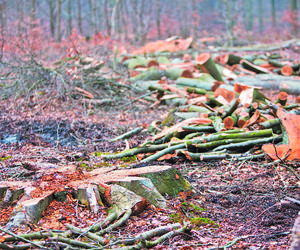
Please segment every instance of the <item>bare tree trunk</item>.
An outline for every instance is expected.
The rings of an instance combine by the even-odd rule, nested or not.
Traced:
[[[83,34],[82,26],[82,22],[81,7],[81,0],[77,0],[77,12],[78,24],[78,28],[81,35]]]
[[[253,28],[253,7],[252,0],[246,0],[246,7],[245,12],[246,12],[245,14],[247,15],[245,15],[247,19],[247,27],[246,25],[247,29],[247,30],[251,31]]]
[[[122,22],[123,27],[122,28],[123,31],[125,36],[125,40],[128,40],[128,35],[127,22],[125,18],[127,16],[128,12],[128,10],[126,8],[126,4],[124,4],[124,0],[121,0],[120,3],[120,10]]]
[[[96,34],[95,17],[96,19],[95,14],[96,14],[95,11],[96,10],[95,7],[95,2],[92,0],[90,0],[88,1],[89,5],[89,15],[90,31],[90,35],[92,36]]]
[[[61,5],[62,1],[61,0],[57,0],[57,22],[56,29],[57,27],[56,34],[56,38],[58,42],[61,42]]]
[[[161,22],[161,4],[160,0],[156,0],[156,23],[157,31],[158,39],[161,39],[161,26],[160,28]]]
[[[108,0],[105,0],[104,3],[104,14],[105,18],[106,30],[109,37],[111,34],[111,24],[110,26],[108,11],[109,13],[108,6]]]
[[[6,0],[2,0],[2,3],[0,3],[0,13],[1,23],[1,27],[2,37],[4,34],[6,30],[7,32],[7,18],[6,14],[7,10],[6,5]]]
[[[259,32],[262,33],[263,31],[263,2],[260,0],[258,0],[258,6],[259,10],[258,8],[259,14]]]
[[[297,36],[299,32],[299,28],[298,9],[297,0],[290,0],[290,8],[292,15],[292,22],[293,20],[292,27],[292,34],[295,36]]]
[[[115,4],[112,11],[111,20],[111,36],[114,40],[116,37],[116,15],[118,6],[119,0],[116,0],[115,3]]]
[[[193,37],[196,38],[198,37],[197,30],[198,27],[200,26],[199,19],[197,18],[199,14],[198,3],[197,5],[197,0],[193,0],[192,3],[192,11],[193,15],[192,20],[193,33]]]
[[[232,46],[234,45],[235,36],[234,33],[234,26],[233,13],[232,13],[234,8],[233,7],[231,4],[236,4],[234,3],[236,2],[232,3],[231,0],[222,0],[225,6],[224,14],[223,14],[225,18],[225,23],[227,36],[229,45]]]
[[[68,0],[67,7],[67,20],[68,18],[67,22],[68,20],[67,25],[67,35],[70,36],[72,32],[72,4],[71,0]]]
[[[95,0],[93,0],[93,10],[92,8],[93,14],[93,22],[94,30],[94,34],[97,34],[98,32],[97,17],[97,1]]]
[[[275,0],[271,0],[272,17],[272,25],[274,29],[277,25],[276,22],[276,11]]]
[[[30,22],[31,22],[30,26],[32,30],[36,25],[36,2],[37,1],[33,0],[31,2],[31,16],[30,14],[31,19]]]
[[[51,37],[54,38],[55,36],[55,13],[54,4],[53,0],[47,0],[48,5],[49,9],[49,19],[50,27]]]

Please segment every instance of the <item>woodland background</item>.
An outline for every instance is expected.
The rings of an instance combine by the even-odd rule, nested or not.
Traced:
[[[0,0],[0,13],[2,45],[7,47],[14,47],[17,38],[30,46],[33,50],[39,51],[51,42],[60,43],[80,35],[86,40],[94,41],[95,45],[105,38],[110,38],[124,42],[138,43],[142,44],[149,40],[163,39],[171,36],[178,35],[184,37],[192,36],[195,38],[211,36],[217,36],[222,39],[222,43],[226,42],[232,45],[242,43],[253,43],[257,41],[270,42],[277,40],[285,40],[298,35],[300,28],[298,11],[300,0],[269,0],[265,1],[257,0],[191,0],[187,1],[173,0],[149,0],[145,1],[133,0],[54,0]],[[44,41],[41,49],[38,41]]]

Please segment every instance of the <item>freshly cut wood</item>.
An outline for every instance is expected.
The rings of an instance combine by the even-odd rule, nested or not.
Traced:
[[[148,69],[149,68],[154,67],[158,67],[159,65],[159,63],[155,60],[149,60],[147,64]]]
[[[274,103],[279,103],[283,106],[285,106],[288,98],[288,93],[287,93],[283,91],[282,91],[278,94],[278,98],[276,102]]]
[[[296,250],[300,249],[300,215],[298,215],[296,219],[292,230],[292,234],[291,241],[292,241],[291,245],[290,250]]]
[[[228,90],[224,88],[219,88],[214,92],[214,96],[217,97],[220,95],[224,97],[229,103],[235,99],[235,93],[232,91]]]
[[[214,86],[214,82],[210,82],[197,79],[193,78],[189,78],[181,77],[177,79],[176,84],[177,85],[188,87],[203,89],[207,91],[211,91],[212,87]]]
[[[240,76],[234,80],[236,81],[236,82],[251,86],[262,87],[265,89],[277,90],[284,91],[290,94],[295,94],[299,95],[300,93],[300,88],[299,81],[300,80],[295,77],[289,76],[284,76],[273,74],[258,74],[255,78],[247,76]]]
[[[139,49],[132,52],[133,55],[141,54],[145,54],[149,53],[166,51],[173,52],[181,50],[187,50],[190,46],[194,38],[190,37],[186,39],[177,38],[179,39],[161,40],[157,41],[148,43],[143,47]]]
[[[185,70],[181,73],[180,77],[191,78],[193,78],[193,72],[189,70]]]
[[[221,62],[225,64],[227,64],[231,66],[236,64],[240,64],[240,62],[242,59],[242,58],[236,55],[232,54],[226,54],[222,56]]]
[[[280,71],[283,76],[291,76],[294,72],[292,67],[288,65],[286,65],[282,67]]]
[[[293,160],[300,161],[300,115],[298,115],[287,113],[280,118],[283,128],[283,143],[288,145],[291,150],[291,151],[290,155],[286,158],[289,160]]]
[[[223,121],[225,129],[232,129],[234,127],[235,123],[234,119],[230,116],[229,116],[227,117],[223,120]]]
[[[141,81],[147,81],[160,80],[162,76],[160,71],[157,68],[153,67],[151,68],[150,68],[146,71],[135,76],[128,79],[132,82]]]
[[[162,75],[166,77],[171,80],[176,80],[181,77],[181,76],[184,71],[184,69],[173,67],[175,68],[171,68],[164,70],[166,71],[162,71]]]
[[[284,144],[279,145],[271,144],[266,144],[262,146],[262,149],[265,153],[267,155],[273,159],[274,160],[283,160],[289,155],[291,150],[290,149],[288,145]]]
[[[212,120],[204,118],[189,118],[191,119],[187,119],[181,122],[176,124],[173,126],[169,128],[164,129],[163,131],[155,135],[152,139],[153,141],[163,137],[164,136],[172,132],[179,131],[181,128],[183,126],[195,124],[200,125],[206,124],[210,124],[212,121]]]
[[[196,64],[198,64],[205,67],[205,68],[209,73],[214,78],[219,81],[223,81],[222,75],[221,74],[216,66],[214,61],[209,53],[202,53],[197,56],[195,60]]]
[[[242,59],[241,62],[242,66],[246,69],[251,71],[255,73],[260,73],[268,74],[272,73],[264,68],[258,66],[244,59]]]

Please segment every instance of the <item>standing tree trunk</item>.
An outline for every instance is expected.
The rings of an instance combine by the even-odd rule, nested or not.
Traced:
[[[94,31],[94,35],[98,33],[97,17],[97,1],[95,0],[92,1],[93,9],[92,8],[93,15],[93,19]]]
[[[54,38],[55,36],[55,9],[53,0],[48,0],[47,3],[48,1],[49,13],[49,19],[50,27],[51,37]]]
[[[78,28],[81,35],[83,34],[82,26],[82,22],[81,7],[81,0],[77,0],[77,12],[78,24]]]
[[[120,13],[122,13],[121,17],[122,21],[122,25],[123,25],[122,29],[124,33],[125,39],[126,40],[128,40],[128,35],[127,24],[128,24],[125,17],[127,17],[128,11],[126,7],[127,7],[126,3],[124,3],[124,0],[121,0],[120,3]]]
[[[246,0],[246,8],[245,12],[246,11],[245,15],[247,19],[247,26],[246,24],[247,30],[252,31],[253,27],[253,7],[252,0]]]
[[[275,23],[277,23],[276,20],[276,11],[275,0],[271,0],[271,7],[272,11],[271,9],[272,13],[271,12],[272,16],[272,24],[273,28],[275,28],[277,24]]]
[[[37,1],[33,0],[31,2],[31,13],[30,18],[31,16],[30,25],[31,29],[33,29],[36,25],[36,2]]]
[[[259,16],[259,32],[262,33],[263,31],[263,2],[260,0],[258,0],[258,10],[259,14],[258,12]]]
[[[67,22],[68,20],[67,25],[67,35],[70,36],[72,32],[72,4],[71,0],[68,0],[67,7]]]
[[[297,0],[290,0],[290,8],[292,16],[292,34],[295,36],[297,36],[299,32],[299,26],[298,11]]]
[[[225,17],[225,24],[226,30],[229,46],[233,46],[234,44],[235,37],[234,32],[234,26],[233,11],[234,9],[231,4],[235,4],[235,0],[234,3],[231,3],[231,0],[222,0],[224,4],[225,7],[223,16]]]
[[[5,31],[7,31],[7,18],[6,14],[7,10],[6,5],[6,0],[2,0],[0,4],[0,10],[1,26],[1,34],[3,38]]]
[[[22,32],[21,26],[21,22],[22,24],[24,20],[24,15],[22,7],[22,2],[24,1],[20,0],[18,0],[16,1],[17,13],[17,17],[19,17],[17,21],[17,28],[18,36],[20,36]],[[0,12],[2,13],[1,9]]]
[[[95,2],[93,0],[89,0],[88,2],[89,6],[89,17],[90,35],[92,36],[96,34],[95,17],[96,19],[95,14],[96,14],[95,11],[96,11],[95,6]]]
[[[119,0],[116,0],[115,3],[115,4],[112,11],[111,20],[111,36],[114,40],[116,37],[116,14],[118,6]]]
[[[57,24],[56,29],[57,27],[56,34],[56,38],[57,42],[61,42],[61,5],[62,1],[61,0],[57,0]]]
[[[109,14],[108,6],[109,2],[108,4],[108,0],[105,0],[104,3],[104,14],[106,27],[107,35],[110,36],[111,36],[111,26],[109,21],[109,17],[108,12]]]
[[[161,5],[160,0],[156,0],[156,23],[157,31],[158,39],[161,39],[161,27],[160,29],[161,22],[160,17],[161,19]]]

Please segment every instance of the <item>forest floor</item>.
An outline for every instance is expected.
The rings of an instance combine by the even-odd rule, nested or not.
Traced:
[[[126,225],[111,233],[125,237],[174,222],[183,222],[191,211],[183,204],[193,204],[202,209],[196,213],[203,218],[209,218],[213,222],[196,224],[189,235],[179,235],[166,241],[154,249],[216,249],[236,240],[232,247],[238,249],[288,249],[290,242],[291,231],[297,211],[281,206],[280,202],[285,196],[299,198],[299,184],[294,176],[285,168],[277,165],[265,167],[262,165],[267,161],[257,161],[231,162],[227,160],[195,163],[181,161],[158,163],[153,161],[150,165],[161,164],[171,165],[180,170],[196,191],[196,195],[192,197],[168,197],[168,210],[157,210],[150,206],[140,214],[130,217]],[[104,112],[100,115],[88,117],[77,115],[84,112],[78,108],[67,112],[48,112],[38,115],[28,114],[20,115],[8,114],[5,108],[6,104],[1,104],[0,130],[1,146],[0,180],[15,180],[37,179],[35,171],[25,166],[35,165],[49,168],[74,165],[79,166],[84,163],[92,169],[98,165],[104,164],[100,157],[93,156],[93,152],[98,151],[112,152],[121,150],[125,148],[125,142],[110,142],[100,139],[109,139],[120,133],[120,130],[125,129],[135,124],[150,123],[158,117],[159,113],[163,115],[167,111],[166,107],[154,108],[146,108],[135,118],[129,112],[126,117]],[[53,201],[40,221],[32,230],[37,231],[51,229],[65,229],[65,223],[71,223],[79,227],[84,227],[92,224],[107,213],[105,209],[97,214],[92,213],[85,207],[80,205],[74,200],[68,198],[67,202]],[[7,223],[12,207],[3,207],[0,225],[3,226]],[[129,140],[130,146],[134,147],[147,138],[142,134]],[[76,156],[87,156],[86,160],[80,163],[76,162]],[[124,166],[125,162],[114,160],[110,164]],[[139,164],[135,162],[126,166]]]
[[[124,238],[161,226],[176,222],[190,221],[191,215],[207,219],[192,223],[193,228],[190,234],[183,233],[167,240],[152,249],[223,249],[231,247],[235,249],[289,249],[291,232],[298,211],[283,206],[281,202],[285,197],[300,199],[299,182],[293,174],[284,167],[279,165],[265,165],[268,161],[264,159],[255,161],[232,161],[226,160],[195,163],[181,160],[158,162],[152,162],[147,165],[166,164],[177,168],[192,185],[197,194],[191,197],[183,195],[175,197],[167,197],[168,203],[168,209],[157,209],[150,205],[141,213],[130,217],[126,224],[110,234]],[[153,107],[140,103],[122,110],[116,110],[104,108],[89,116],[81,105],[73,104],[69,106],[62,101],[40,109],[33,109],[28,106],[21,109],[14,109],[11,101],[0,101],[0,181],[34,180],[38,182],[40,177],[35,169],[74,166],[83,171],[88,171],[97,167],[111,165],[123,167],[137,167],[141,166],[138,161],[129,163],[118,160],[103,161],[100,156],[95,156],[94,152],[113,152],[123,150],[126,146],[126,141],[109,142],[110,139],[127,131],[131,128],[151,123],[168,112],[169,107],[163,106]],[[70,196],[65,202],[53,201],[37,224],[31,226],[31,231],[38,231],[51,229],[66,230],[65,224],[69,223],[81,228],[91,225],[107,215],[107,208],[103,208],[100,212],[94,214]],[[14,205],[6,206],[2,204],[0,208],[0,227],[5,226],[9,218]],[[149,136],[144,133],[132,137],[127,143],[131,147],[136,147]],[[294,169],[300,176],[300,168]],[[79,162],[78,158],[85,158]]]

